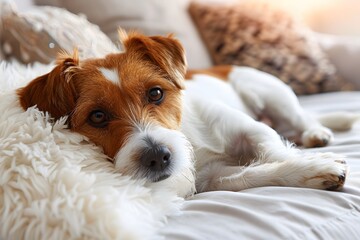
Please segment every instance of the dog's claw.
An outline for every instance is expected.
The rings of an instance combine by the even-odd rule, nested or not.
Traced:
[[[345,182],[346,178],[346,171],[344,171],[341,175],[337,176],[338,180],[339,181],[332,181],[328,180],[323,182],[324,185],[329,187],[326,188],[326,190],[328,190],[333,191],[338,190],[342,188]]]
[[[344,160],[335,160],[335,162],[342,164],[346,164],[346,161]]]
[[[305,186],[307,187],[319,189],[331,190],[332,191],[341,189],[345,183],[348,170],[345,159],[343,161],[343,156],[330,153],[318,153],[311,156],[307,159],[313,161],[313,168],[314,172],[307,178],[306,177]]]
[[[324,138],[320,139],[322,140],[322,144],[325,145],[327,145],[329,143],[329,139]]]
[[[310,129],[303,133],[302,138],[302,142],[304,146],[308,148],[315,147],[323,147],[329,144],[332,139],[333,139],[333,135],[330,129],[328,129],[324,127],[317,127],[319,128]]]

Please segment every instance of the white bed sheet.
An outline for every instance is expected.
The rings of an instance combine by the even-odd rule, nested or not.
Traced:
[[[165,227],[161,230],[161,234],[167,239],[298,239],[325,239],[350,240],[360,239],[360,122],[350,132],[340,132],[335,134],[335,141],[329,146],[324,148],[310,149],[305,151],[318,151],[325,152],[330,151],[346,155],[350,171],[344,189],[340,192],[336,192],[308,189],[281,187],[267,187],[255,188],[237,192],[218,191],[198,194],[185,202],[181,215],[171,217]],[[344,110],[360,112],[360,92],[348,92],[346,93],[332,93],[301,97],[301,104],[310,111],[316,113]]]

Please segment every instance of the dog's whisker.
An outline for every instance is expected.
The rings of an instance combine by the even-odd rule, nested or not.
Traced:
[[[188,180],[188,182],[193,183],[193,181],[188,178],[184,173],[181,173],[181,174],[184,178]]]

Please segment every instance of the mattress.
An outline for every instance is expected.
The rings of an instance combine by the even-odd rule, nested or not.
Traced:
[[[197,194],[185,202],[181,214],[170,218],[165,227],[161,229],[161,235],[168,239],[298,239],[348,239],[360,239],[360,123],[357,123],[350,132],[335,132],[335,139],[328,147],[303,150],[310,152],[333,152],[345,155],[350,171],[344,188],[339,192],[309,189],[285,187],[262,187],[249,189],[238,192],[217,191]],[[300,97],[301,105],[310,112],[317,114],[334,111],[360,111],[360,92],[339,92]]]

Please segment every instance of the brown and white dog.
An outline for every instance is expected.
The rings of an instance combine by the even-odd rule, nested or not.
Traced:
[[[121,40],[125,48],[124,52],[111,54],[101,58],[79,61],[76,51],[73,56],[63,54],[58,58],[56,67],[50,72],[35,79],[26,86],[17,91],[21,106],[25,109],[35,105],[42,111],[49,112],[55,120],[67,115],[70,129],[86,136],[93,142],[103,148],[104,153],[112,159],[119,172],[137,178],[145,178],[151,183],[162,183],[174,186],[181,196],[192,192],[194,184],[193,167],[196,174],[196,188],[198,192],[217,190],[239,191],[243,189],[270,185],[302,187],[335,190],[343,186],[346,175],[346,166],[339,156],[329,153],[304,154],[282,139],[280,135],[299,142],[307,147],[324,146],[334,138],[332,132],[304,112],[291,89],[273,76],[250,68],[226,66],[216,67],[203,71],[186,71],[187,67],[183,48],[180,43],[171,36],[165,37],[159,36],[147,37],[137,33],[126,34],[121,32]],[[325,119],[331,125],[341,128],[340,123],[351,125],[352,120],[336,114]],[[273,129],[260,121],[262,118],[270,119]]]

